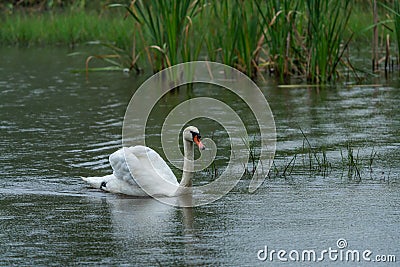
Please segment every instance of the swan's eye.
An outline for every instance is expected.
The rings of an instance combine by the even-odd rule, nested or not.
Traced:
[[[199,139],[201,139],[201,136],[198,132],[190,131],[192,135],[193,139],[194,140],[197,135],[198,140]]]
[[[201,138],[200,134],[197,132],[195,132],[191,131],[192,135],[193,141],[198,146],[200,150],[205,150],[205,147],[200,140]]]

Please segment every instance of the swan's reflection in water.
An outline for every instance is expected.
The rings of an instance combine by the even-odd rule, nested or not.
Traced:
[[[134,198],[122,196],[109,195],[106,199],[110,212],[114,239],[118,245],[116,253],[135,262],[141,261],[143,263],[153,264],[157,265],[159,259],[163,258],[163,263],[170,261],[170,263],[183,263],[190,259],[193,264],[193,257],[206,254],[208,252],[201,249],[196,248],[200,238],[193,227],[194,221],[193,208],[189,207],[185,208],[179,208],[162,203],[152,198]],[[191,196],[181,196],[174,199],[178,202],[186,205],[190,205]]]
[[[113,197],[107,198],[107,202],[110,208],[113,227],[121,233],[125,232],[127,237],[132,234],[139,235],[143,238],[157,235],[158,232],[163,232],[170,227],[171,222],[176,218],[178,210],[182,210],[182,220],[184,228],[192,228],[193,220],[193,213],[192,208],[176,208],[172,206],[164,204],[159,201],[152,198],[134,198],[123,196]],[[182,198],[181,197],[175,200],[181,202]],[[190,199],[183,199],[183,201],[190,201]]]

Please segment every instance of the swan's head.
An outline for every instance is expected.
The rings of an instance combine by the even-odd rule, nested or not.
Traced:
[[[185,129],[183,132],[183,138],[184,140],[189,142],[193,142],[198,146],[200,150],[204,150],[205,148],[205,147],[201,141],[201,137],[199,131],[196,127],[192,126],[190,126],[186,128]]]

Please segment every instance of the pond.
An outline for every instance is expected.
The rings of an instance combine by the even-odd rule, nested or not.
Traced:
[[[33,49],[1,48],[0,57],[0,164],[0,266],[65,265],[190,266],[261,266],[279,263],[291,266],[310,265],[310,261],[321,261],[324,266],[346,261],[346,255],[353,265],[364,265],[364,261],[399,261],[400,178],[400,78],[393,77],[388,81],[380,79],[366,86],[342,85],[321,88],[304,85],[292,88],[281,88],[272,81],[260,82],[260,88],[268,100],[274,116],[277,135],[277,147],[274,165],[269,176],[257,191],[251,194],[247,190],[249,180],[245,176],[230,193],[208,205],[192,208],[179,208],[166,205],[150,198],[135,198],[116,195],[89,188],[79,177],[107,175],[111,172],[107,157],[121,146],[121,131],[125,110],[134,92],[149,76],[112,72],[90,73],[87,80],[84,74],[70,71],[84,66],[84,58],[67,56],[68,51],[61,49]],[[160,132],[164,114],[183,101],[192,97],[207,96],[225,100],[246,122],[256,144],[258,128],[251,125],[254,119],[241,102],[225,91],[198,84],[193,89],[181,88],[164,97],[151,116],[147,141],[156,151],[161,151]],[[229,156],[230,145],[226,134],[218,123],[200,118],[196,123],[203,137],[211,137],[219,147],[214,168],[195,173],[195,184],[210,181],[223,170]],[[359,252],[360,262],[356,258],[355,251]]]

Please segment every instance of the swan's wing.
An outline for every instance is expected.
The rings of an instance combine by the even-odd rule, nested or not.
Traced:
[[[145,146],[134,146],[127,149],[137,158],[141,165],[136,166],[137,172],[142,171],[144,175],[146,173],[157,172],[152,174],[161,176],[164,180],[170,183],[178,185],[177,179],[172,171],[167,164],[161,157],[157,152],[150,148]]]
[[[128,148],[121,148],[109,156],[109,161],[111,166],[113,170],[113,174],[116,178],[124,181],[130,184],[138,186],[134,179],[133,178],[130,172],[127,164],[125,158],[124,150]]]
[[[133,147],[124,147],[110,155],[109,159],[111,167],[113,168],[113,174],[116,178],[135,186],[143,188],[148,194],[155,195],[164,195],[169,196],[174,194],[179,185],[175,176],[164,160],[159,155],[159,154],[150,148],[143,146],[137,146]]]
[[[147,192],[154,195],[173,195],[179,185],[175,176],[164,160],[160,156],[159,154],[150,148],[143,146],[136,146],[134,147],[125,148],[126,160],[133,175],[138,184]]]

